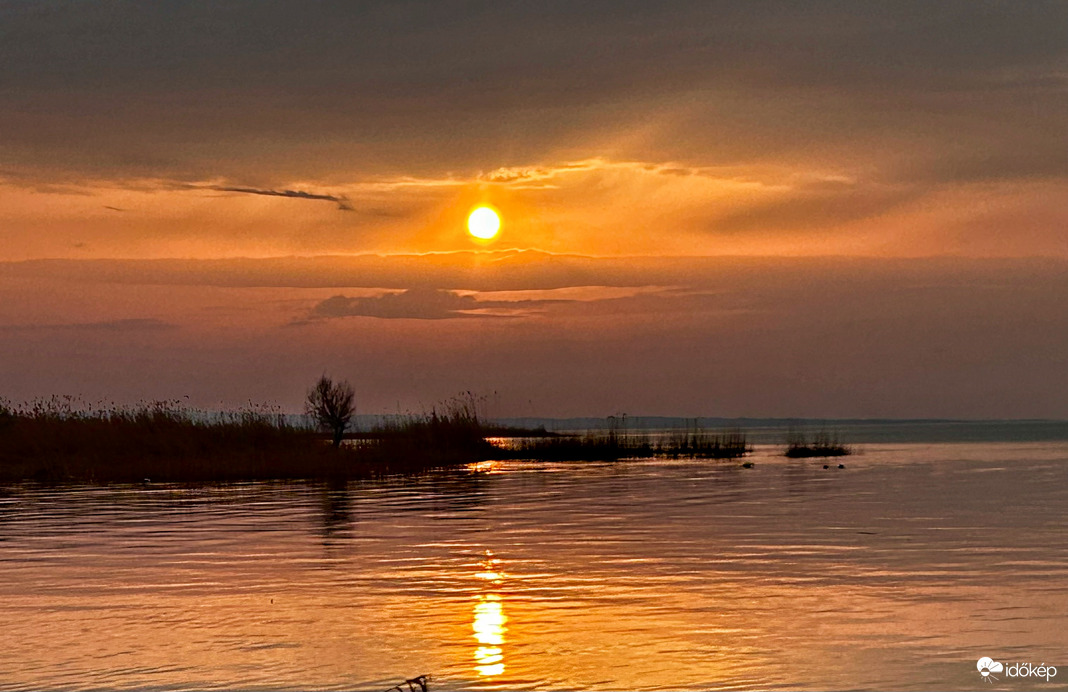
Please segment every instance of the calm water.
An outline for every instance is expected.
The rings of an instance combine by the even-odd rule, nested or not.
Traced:
[[[1002,678],[989,689],[1068,689],[1068,447],[1067,443],[868,445],[842,469],[822,469],[823,461],[785,461],[759,449],[752,470],[723,462],[665,461],[607,464],[489,463],[412,480],[342,486],[253,484],[212,487],[7,488],[0,498],[0,688],[66,689],[104,688],[381,689],[418,674],[432,674],[432,689],[639,689],[672,688],[974,689],[983,685],[974,663],[979,657],[1064,665],[1053,683]]]

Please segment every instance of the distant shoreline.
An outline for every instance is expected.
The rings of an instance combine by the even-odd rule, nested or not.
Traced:
[[[702,429],[711,430],[740,429],[745,431],[751,442],[758,444],[783,444],[786,434],[792,430],[814,433],[822,430],[836,432],[846,443],[915,442],[1018,442],[1068,441],[1068,420],[1036,419],[969,420],[963,419],[859,419],[715,417],[690,418],[655,416],[626,416],[625,428],[637,432],[668,430]],[[565,432],[606,430],[613,421],[606,418],[530,418],[496,418],[494,422],[521,427],[544,427],[548,431]]]

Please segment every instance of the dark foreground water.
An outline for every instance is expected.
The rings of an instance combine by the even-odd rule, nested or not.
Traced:
[[[1068,680],[1068,443],[868,445],[842,469],[823,469],[823,461],[788,461],[759,449],[752,470],[724,462],[648,461],[608,464],[490,463],[413,480],[329,486],[255,484],[207,487],[8,488],[0,491],[0,685],[6,689],[248,689],[385,688],[418,674],[432,674],[432,689],[635,689],[674,688],[909,689],[1066,689]],[[994,673],[999,680],[985,686],[975,662],[984,655],[1005,663],[1057,664],[1062,670],[1050,681]]]

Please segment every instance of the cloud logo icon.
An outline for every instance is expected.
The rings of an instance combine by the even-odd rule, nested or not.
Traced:
[[[1005,669],[1003,664],[995,661],[989,657],[981,657],[977,663],[977,669],[982,676],[985,682],[990,682],[991,678],[998,679],[991,674],[995,673],[1001,673]]]

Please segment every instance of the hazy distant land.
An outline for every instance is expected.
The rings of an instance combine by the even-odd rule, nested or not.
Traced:
[[[710,417],[619,416],[558,418],[544,417],[513,417],[493,418],[498,425],[529,429],[543,428],[553,432],[565,432],[607,430],[614,426],[621,426],[631,431],[664,431],[693,429],[714,430],[744,430],[750,442],[758,444],[783,444],[786,434],[792,430],[809,432],[830,431],[838,433],[842,440],[851,444],[889,442],[999,442],[1068,440],[1068,421],[1048,419],[1021,420],[999,420],[810,418]],[[357,429],[368,430],[395,417],[388,415],[363,415],[355,417]]]

